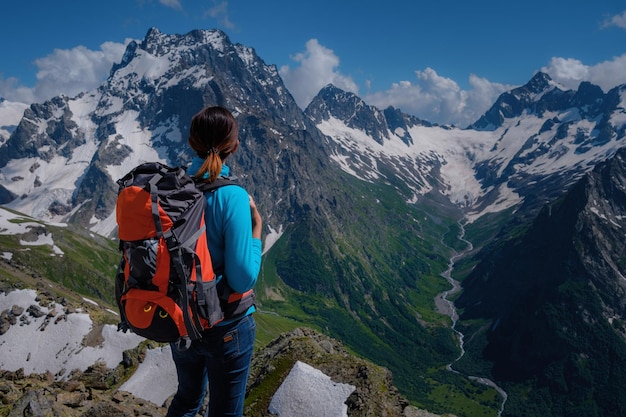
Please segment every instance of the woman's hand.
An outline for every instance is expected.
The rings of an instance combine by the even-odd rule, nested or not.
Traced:
[[[251,215],[252,225],[252,234],[253,238],[261,239],[262,231],[262,220],[255,203],[253,196],[249,195]]]

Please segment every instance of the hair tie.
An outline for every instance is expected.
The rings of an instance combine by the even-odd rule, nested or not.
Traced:
[[[201,152],[197,152],[198,157],[205,159],[210,155],[212,154],[219,155],[219,151],[216,147],[212,147],[207,151]]]

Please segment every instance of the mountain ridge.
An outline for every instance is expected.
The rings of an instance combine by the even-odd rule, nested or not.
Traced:
[[[263,63],[250,48],[231,44],[224,32],[193,31],[184,36],[167,36],[152,27],[141,44],[130,43],[121,63],[113,66],[109,80],[96,91],[72,99],[57,97],[41,105],[33,105],[25,111],[24,118],[4,144],[0,165],[6,173],[8,162],[33,156],[50,163],[57,149],[63,150],[58,156],[73,164],[71,157],[76,148],[102,148],[87,161],[89,168],[81,177],[90,179],[83,188],[80,177],[76,179],[78,191],[53,187],[60,195],[46,206],[29,208],[25,202],[16,205],[17,195],[31,199],[37,188],[47,185],[36,172],[42,168],[30,165],[32,184],[26,193],[5,175],[0,183],[4,196],[2,202],[26,213],[51,220],[70,219],[69,212],[77,222],[86,204],[96,219],[85,220],[89,213],[82,216],[82,224],[88,227],[90,221],[100,224],[112,210],[111,192],[101,187],[96,193],[109,197],[93,203],[89,190],[94,183],[111,181],[131,169],[137,158],[132,158],[113,174],[112,163],[133,154],[127,144],[105,132],[117,130],[114,120],[127,112],[137,112],[137,128],[146,132],[137,140],[162,151],[144,157],[185,164],[191,156],[173,144],[184,140],[186,123],[192,113],[165,120],[147,115],[171,114],[172,106],[181,110],[201,107],[201,100],[197,96],[198,105],[194,107],[193,89],[184,93],[185,105],[175,104],[183,98],[177,90],[187,83],[209,82],[204,94],[207,100],[218,101],[224,87],[217,86],[210,72],[194,70],[185,77],[180,75],[180,59],[167,55],[200,41],[207,43],[218,56],[185,53],[192,57],[183,67],[198,68],[198,58],[216,65],[219,57],[237,55],[245,65],[255,82],[243,80],[239,84],[271,86],[261,92],[256,88],[246,87],[246,93],[237,93],[238,99],[263,96],[286,107],[298,130],[316,132],[308,120],[319,126],[331,118],[341,121],[346,127],[363,133],[384,147],[397,138],[409,148],[415,148],[425,135],[446,136],[447,145],[430,143],[419,156],[404,159],[400,169],[409,172],[416,193],[408,199],[416,199],[442,180],[450,191],[452,202],[473,210],[472,219],[489,208],[491,202],[517,194],[519,203],[527,194],[541,194],[527,189],[527,183],[544,182],[545,186],[541,193],[554,196],[589,168],[570,164],[571,182],[555,181],[556,175],[551,175],[547,184],[546,176],[531,172],[533,165],[547,159],[559,169],[566,169],[557,159],[592,152],[591,160],[597,162],[610,156],[625,133],[619,117],[624,87],[617,87],[605,94],[596,86],[583,82],[578,91],[564,91],[544,73],[538,73],[526,84],[500,96],[492,108],[474,124],[462,131],[437,126],[391,108],[381,111],[370,106],[354,95],[330,86],[324,87],[300,117],[295,104],[279,81],[276,69]],[[442,166],[447,165],[453,148],[465,149],[466,169],[476,181],[471,190],[454,190],[453,181],[438,174]],[[530,109],[530,114],[546,119],[533,135],[523,137],[510,133],[514,126],[503,126],[506,120],[522,116],[523,109]],[[162,64],[156,65],[160,70],[144,70],[143,78],[136,77],[135,67],[146,66],[157,59],[168,61],[171,68]],[[397,159],[383,161],[390,173],[386,180],[398,174]],[[93,113],[93,121],[76,119],[79,102],[85,117]],[[514,151],[511,140],[526,142],[510,157],[502,153]],[[125,95],[131,96],[119,110],[113,110],[113,104]],[[218,66],[219,75],[242,72]],[[160,86],[149,80],[170,79],[167,71],[176,76]],[[150,51],[164,53],[161,57],[144,58]],[[46,130],[37,132],[32,129],[42,123],[47,124]],[[563,141],[575,127],[575,140]],[[50,118],[57,112],[64,113],[59,121]],[[416,172],[416,165],[424,167],[431,172]],[[264,112],[264,122],[272,120],[271,113]],[[88,143],[89,134],[95,135],[96,143]],[[110,221],[103,234],[112,234]],[[252,126],[258,125],[258,119],[249,117]],[[151,94],[163,87],[168,93]],[[161,47],[178,39],[176,46]],[[234,79],[225,79],[227,85],[236,84]],[[602,118],[594,124],[586,123],[597,117]],[[168,105],[162,102],[161,96],[168,96]],[[328,148],[321,142],[316,151]],[[611,122],[611,115],[615,115],[618,124]],[[351,158],[341,157],[349,166]],[[554,113],[553,117],[544,117],[546,112]],[[258,103],[247,103],[258,109]]]
[[[624,216],[626,212],[626,149],[620,149],[614,157],[598,165],[578,181],[564,196],[543,208],[526,232],[489,251],[463,282],[463,292],[455,302],[462,311],[460,318],[470,332],[478,331],[470,324],[479,318],[488,320],[489,327],[471,350],[482,349],[486,358],[494,363],[492,371],[494,377],[509,387],[514,382],[524,382],[530,391],[527,395],[539,411],[553,415],[589,414],[588,404],[595,404],[602,416],[620,416],[626,411],[626,399],[622,394],[625,369],[619,363],[626,358],[624,317],[626,302],[626,287],[624,283],[623,240]],[[509,408],[518,410],[524,407],[514,395]],[[587,391],[587,387],[603,385],[603,392]],[[543,390],[550,392],[550,403],[540,396]]]

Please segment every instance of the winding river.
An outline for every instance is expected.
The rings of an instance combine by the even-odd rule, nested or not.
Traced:
[[[446,367],[449,371],[462,374],[454,369],[453,365],[463,357],[465,353],[464,344],[464,335],[455,328],[459,318],[455,305],[449,298],[459,292],[461,289],[460,283],[452,278],[452,271],[454,270],[455,262],[471,251],[473,247],[472,243],[465,239],[465,231],[463,222],[459,220],[460,231],[458,239],[465,243],[466,247],[463,251],[454,253],[449,262],[447,270],[441,274],[447,281],[451,284],[452,288],[439,294],[435,298],[436,309],[439,313],[447,315],[451,318],[452,323],[451,327],[458,340],[460,351],[460,355],[451,363]],[[498,412],[498,417],[502,415],[507,398],[506,392],[494,382],[487,378],[468,375],[464,375],[469,379],[493,388],[499,393],[502,398],[502,402]]]

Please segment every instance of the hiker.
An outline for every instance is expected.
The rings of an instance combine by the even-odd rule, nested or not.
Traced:
[[[256,325],[252,314],[255,310],[253,289],[260,269],[262,246],[261,238],[262,220],[252,197],[239,185],[221,187],[205,194],[207,202],[205,215],[208,243],[221,297],[228,300],[223,306],[225,319],[212,328],[204,331],[202,339],[193,341],[187,350],[180,350],[175,343],[170,344],[177,372],[178,388],[167,413],[166,417],[195,416],[203,404],[208,384],[209,402],[206,417],[230,416],[242,416],[247,381],[256,332]],[[186,173],[210,183],[220,176],[229,176],[229,168],[224,163],[227,157],[236,151],[239,145],[237,121],[229,110],[218,106],[204,108],[191,119],[189,143],[196,155]]]

